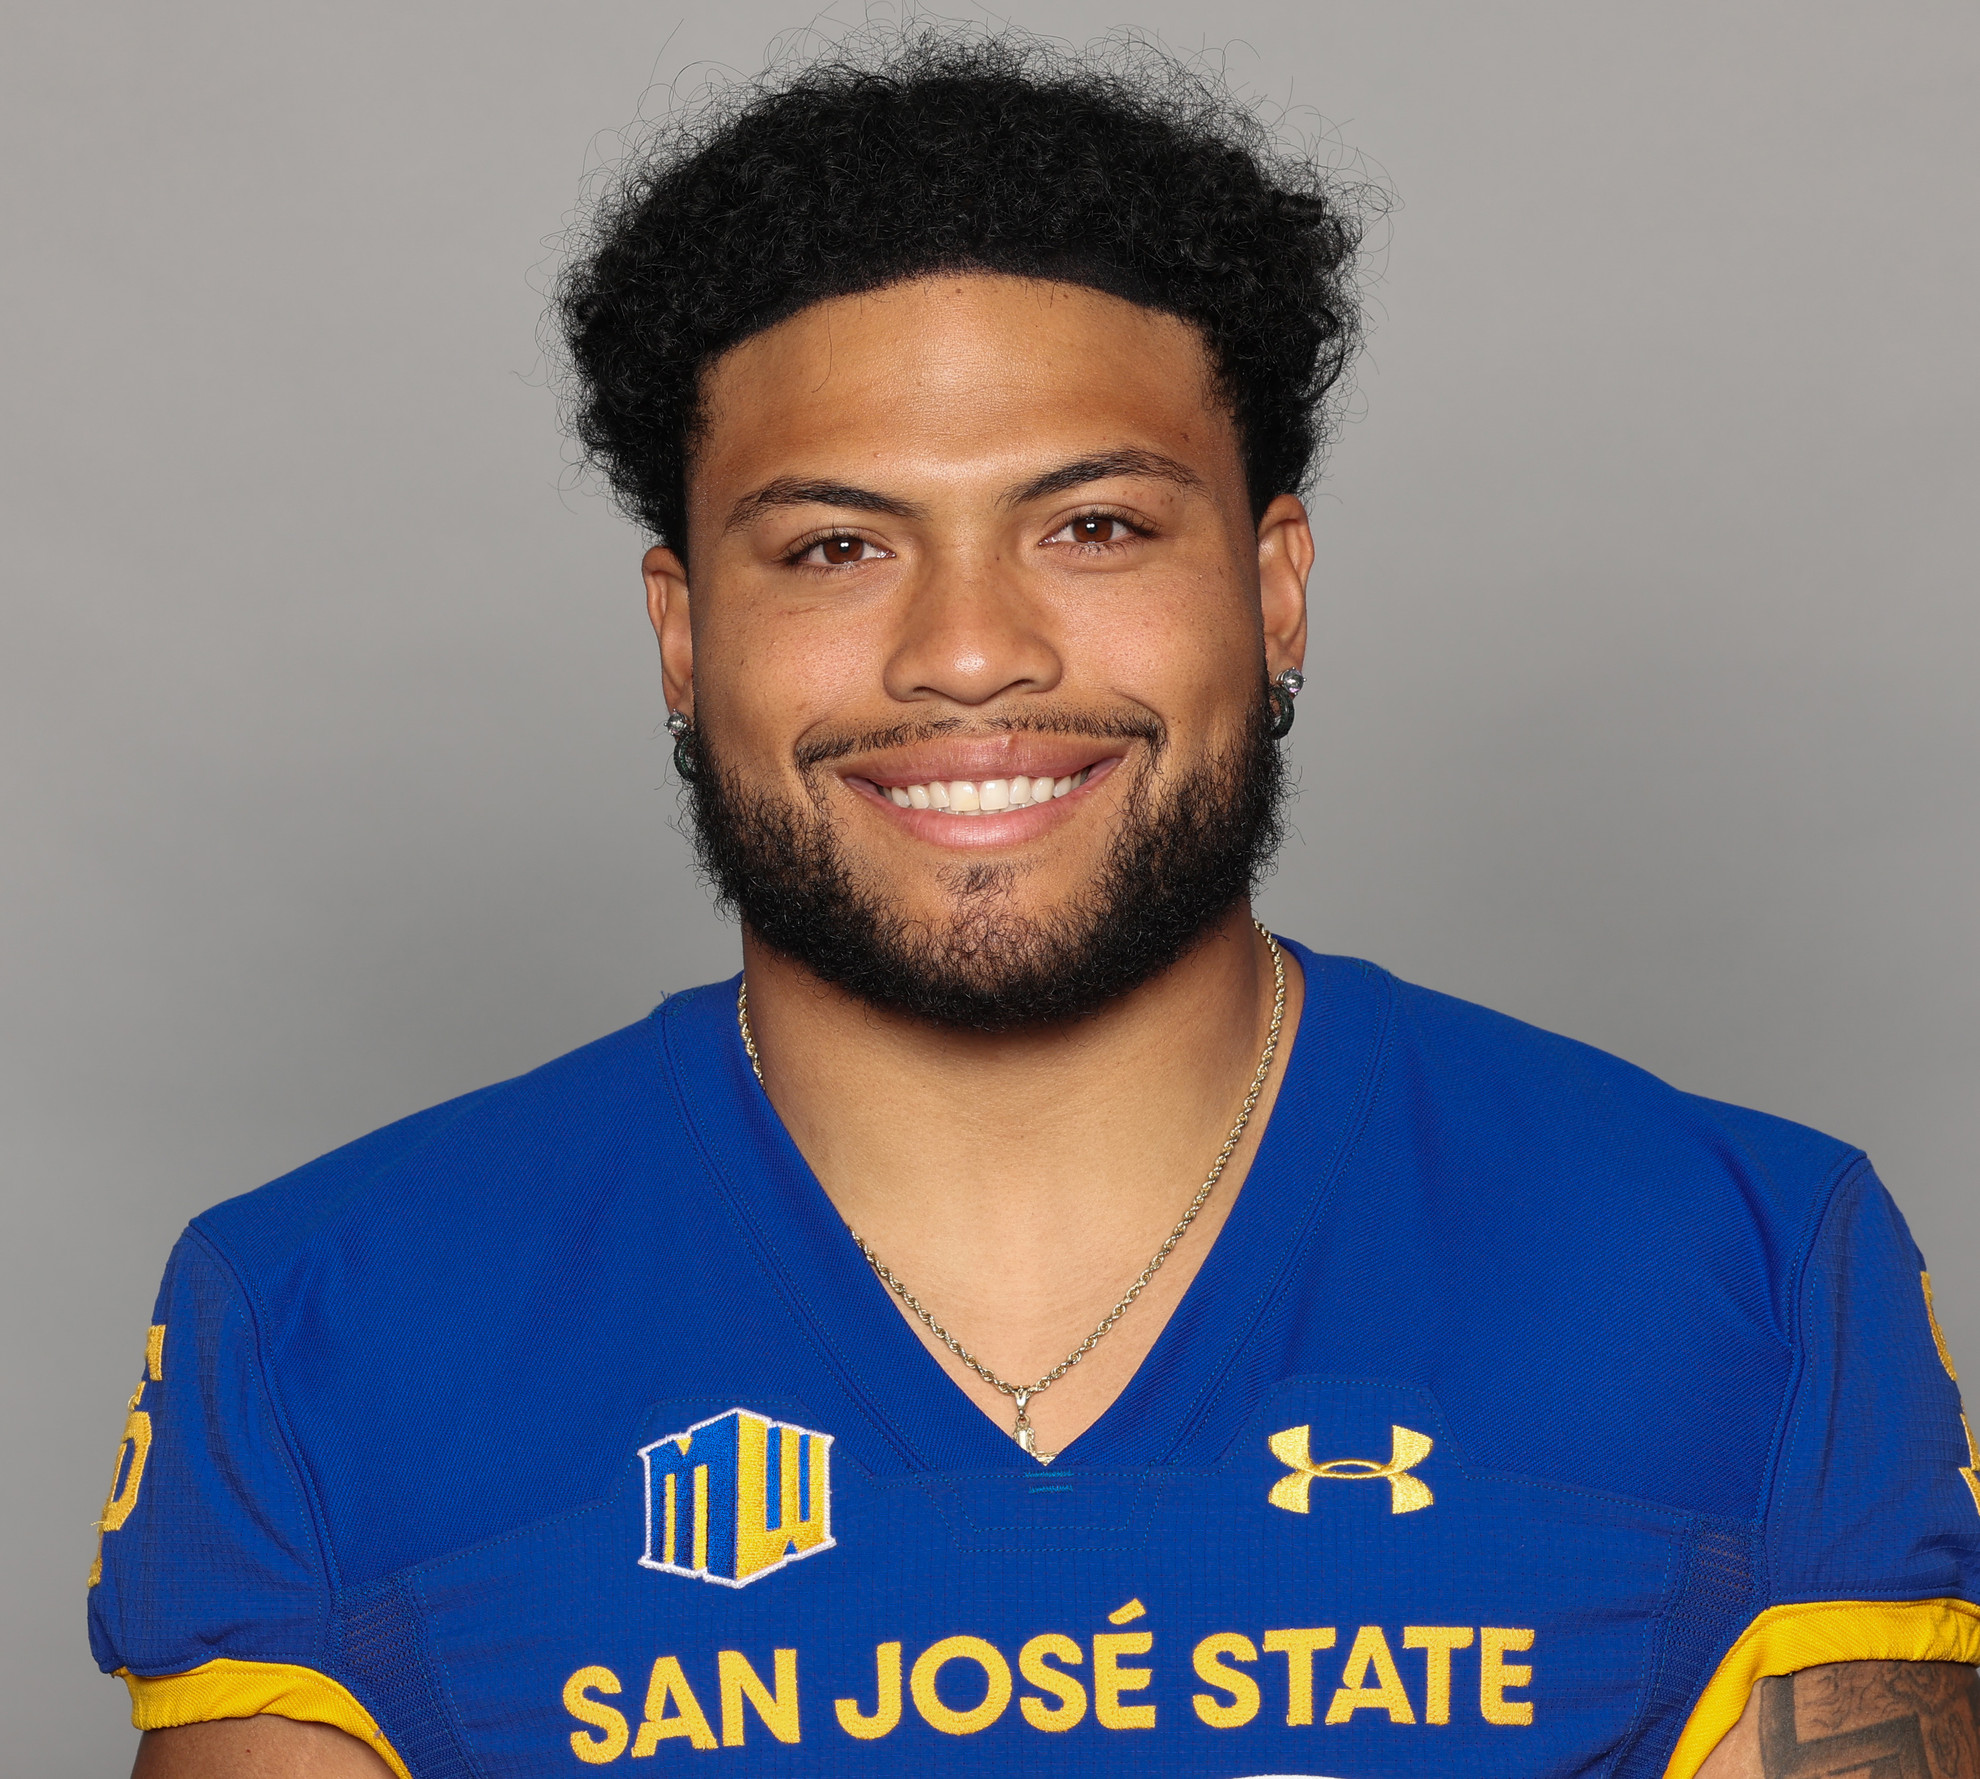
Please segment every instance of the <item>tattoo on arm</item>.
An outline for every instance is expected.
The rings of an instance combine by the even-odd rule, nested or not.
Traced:
[[[1980,1692],[1974,1670],[1951,1663],[1863,1662],[1833,1664],[1759,1682],[1757,1705],[1760,1770],[1765,1779],[1980,1779]]]

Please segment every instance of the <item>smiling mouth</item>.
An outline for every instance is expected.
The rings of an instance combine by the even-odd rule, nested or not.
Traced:
[[[898,807],[934,811],[966,818],[1026,808],[1063,798],[1086,782],[1095,768],[1090,767],[1060,778],[1025,776],[971,780],[936,780],[904,786],[876,787]]]

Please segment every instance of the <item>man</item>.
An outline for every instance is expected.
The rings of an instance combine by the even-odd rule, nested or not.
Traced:
[[[1947,1775],[1974,1771],[1980,1472],[1915,1249],[1861,1154],[1806,1129],[1677,1093],[1612,1058],[1263,933],[1248,898],[1272,851],[1314,548],[1301,503],[1325,402],[1353,347],[1352,207],[1184,73],[1145,60],[1116,75],[1017,43],[909,34],[880,62],[828,61],[684,124],[631,174],[563,288],[583,440],[657,542],[644,561],[665,690],[705,864],[743,921],[744,971],[542,1070],[409,1119],[196,1220],[171,1261],[108,1502],[90,1612],[98,1660],[130,1681],[148,1776],[541,1774],[714,1755],[740,1772]]]

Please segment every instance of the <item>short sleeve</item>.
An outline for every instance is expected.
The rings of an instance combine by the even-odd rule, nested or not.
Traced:
[[[1696,1701],[1665,1770],[1666,1779],[1690,1779],[1742,1712],[1757,1680],[1835,1662],[1870,1660],[1980,1663],[1980,1462],[1962,1409],[1954,1369],[1934,1317],[1924,1264],[1896,1207],[1866,1163],[1838,1186],[1810,1247],[1794,1293],[1797,1361],[1763,1520],[1764,1565],[1756,1613],[1731,1643]]]
[[[1808,1255],[1798,1295],[1799,1370],[1782,1436],[1765,1526],[1767,1588],[1772,1602],[1980,1600],[1980,1469],[1951,1363],[1932,1311],[1924,1263],[1896,1207],[1867,1164],[1839,1188]]]
[[[233,1273],[191,1230],[173,1252],[159,1296],[141,1378],[129,1404],[88,1593],[92,1649],[102,1669],[140,1677],[183,1674],[218,1662],[322,1666],[330,1597],[308,1502],[266,1388],[248,1306]]]

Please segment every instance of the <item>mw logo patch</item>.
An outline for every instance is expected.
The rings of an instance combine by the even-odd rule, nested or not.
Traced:
[[[638,1452],[645,1467],[646,1541],[641,1566],[733,1587],[744,1586],[790,1563],[834,1547],[830,1524],[830,1435],[783,1423],[738,1407],[654,1442]]]

